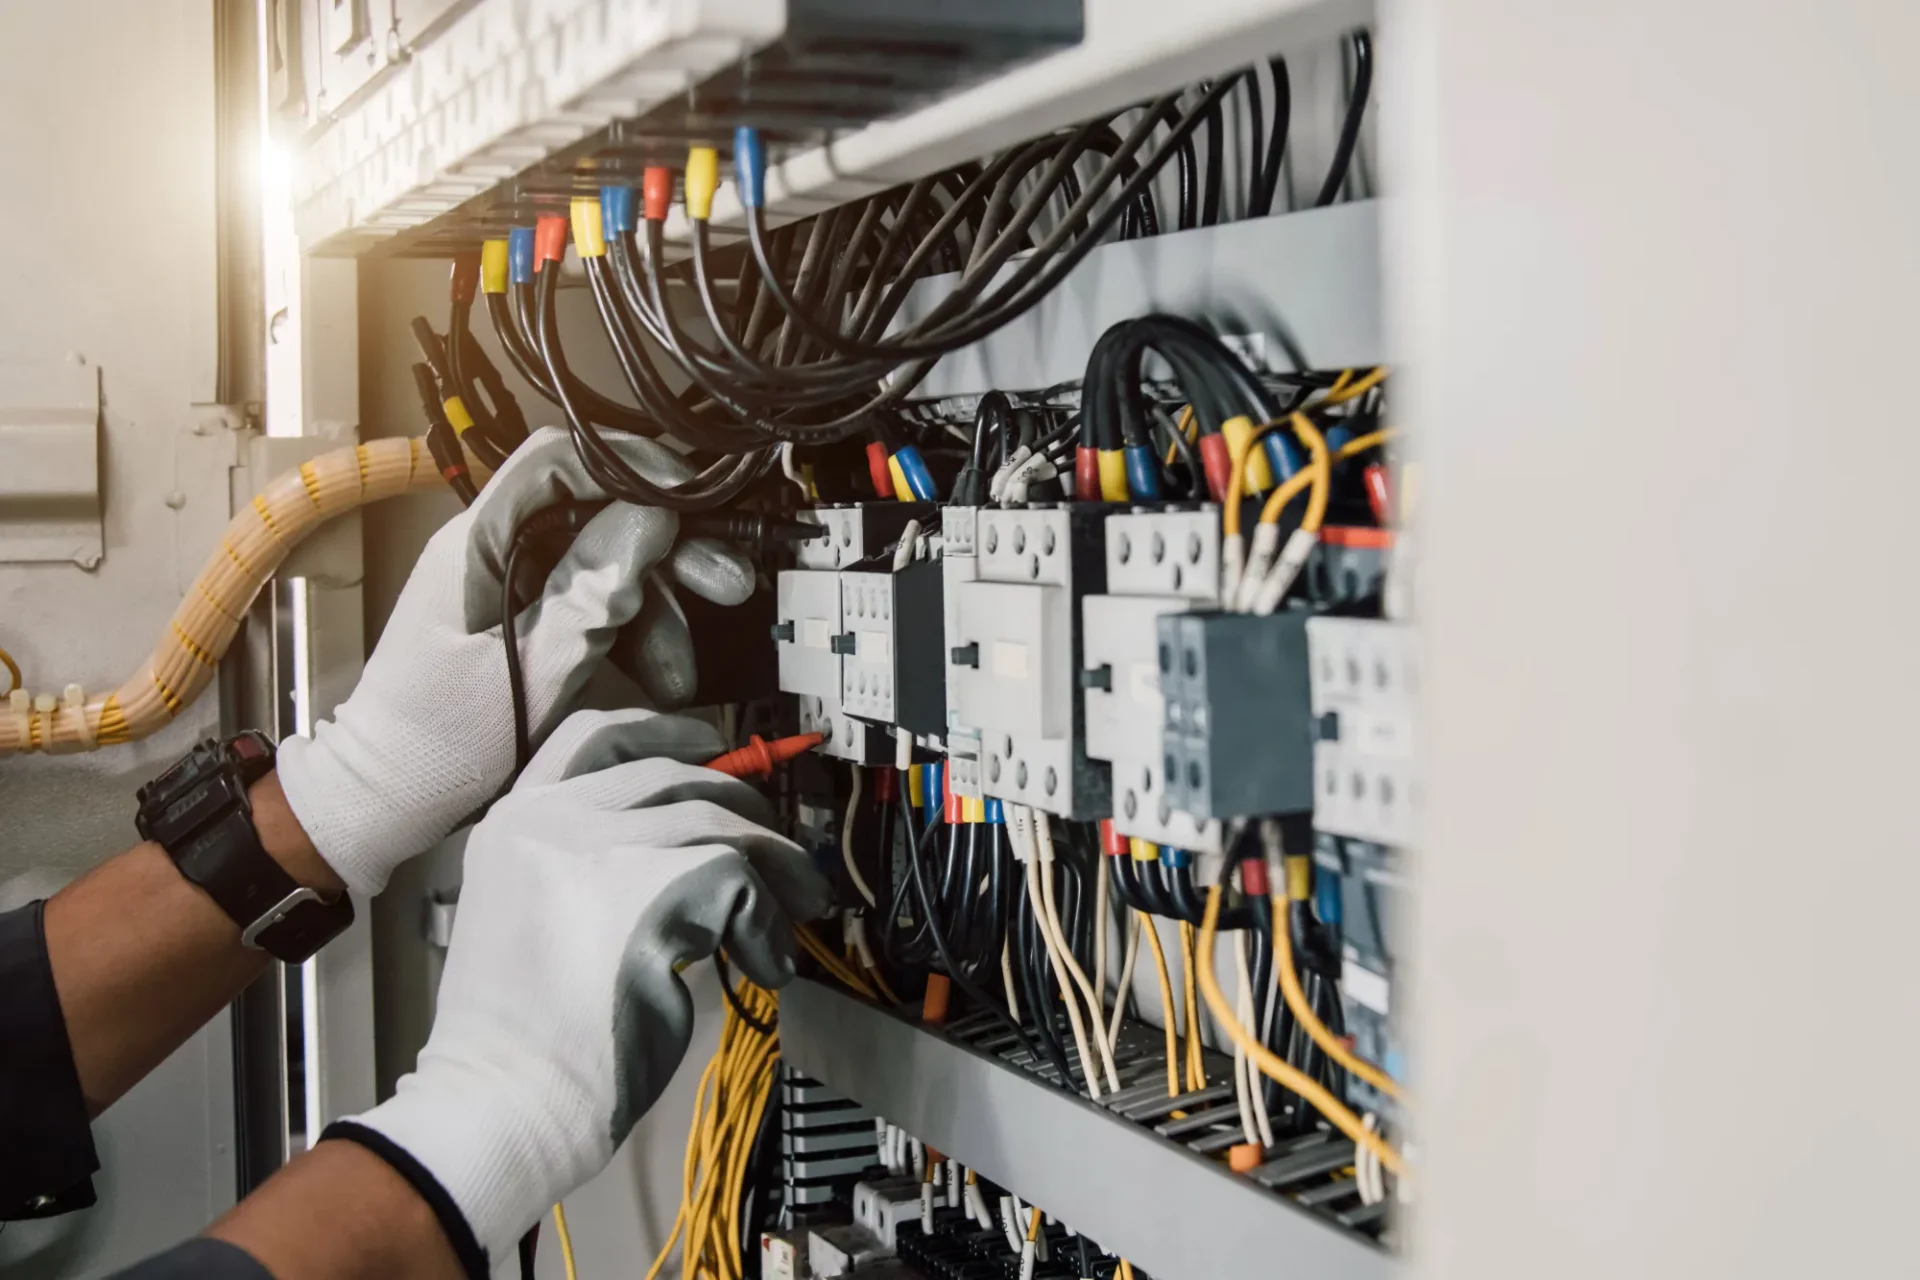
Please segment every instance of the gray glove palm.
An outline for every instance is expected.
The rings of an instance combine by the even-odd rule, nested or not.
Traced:
[[[544,1211],[605,1166],[641,1114],[656,1100],[687,1049],[694,1007],[677,970],[723,946],[742,972],[763,986],[782,986],[792,973],[792,925],[826,909],[827,887],[797,846],[760,825],[773,817],[761,797],[744,783],[681,761],[710,758],[725,749],[714,730],[696,721],[632,711],[575,714],[556,731],[511,791],[474,830],[433,1032],[414,1072],[400,1081],[395,1097],[352,1122],[396,1144],[433,1175],[463,1213],[479,1244],[496,1262]]]
[[[501,632],[502,570],[514,531],[526,517],[564,497],[595,499],[606,496],[587,476],[564,432],[550,427],[534,434],[489,481],[475,503],[435,534],[420,557],[354,693],[310,739],[290,739],[280,747],[279,771],[290,805],[319,852],[355,893],[378,893],[396,865],[440,840],[498,794],[515,765],[514,731]],[[679,523],[671,511],[614,503],[586,524],[549,577],[543,595],[518,617],[531,738],[537,743],[565,715],[620,629],[637,618],[665,703],[691,688],[694,657],[684,622],[668,598],[670,581],[721,604],[739,604],[753,591],[753,569],[737,553],[709,540],[674,541]],[[660,483],[676,483],[690,474],[684,461],[652,441],[627,436],[616,444],[628,462]]]

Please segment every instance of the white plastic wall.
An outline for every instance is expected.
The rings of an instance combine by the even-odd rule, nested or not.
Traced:
[[[1914,733],[1920,717],[1910,565],[1920,520],[1911,492],[1920,446],[1907,418],[1920,277],[1920,81],[1911,72],[1920,8],[1891,0],[1619,0],[1606,4],[1428,0],[1389,11],[1388,155],[1398,205],[1391,302],[1408,360],[1397,411],[1420,437],[1432,825],[1422,856],[1418,1089],[1424,1135],[1417,1274],[1430,1280],[1867,1276],[1914,1274],[1909,1220],[1920,1115],[1900,1076],[1920,1029]]]

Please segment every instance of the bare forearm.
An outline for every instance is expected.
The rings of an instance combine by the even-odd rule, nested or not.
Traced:
[[[399,1277],[458,1280],[464,1272],[431,1209],[397,1172],[377,1155],[350,1142],[329,1141],[296,1158],[210,1228],[206,1234],[243,1248],[278,1280],[343,1280],[348,1277]]]
[[[149,842],[102,865],[48,901],[44,917],[48,954],[80,1082],[91,1114],[99,1114],[227,1004],[267,966],[268,956],[240,945],[238,926],[202,891],[186,880],[160,847]],[[252,788],[256,827],[266,850],[298,881],[325,892],[338,892],[341,885],[315,852],[287,806],[275,775],[269,775]]]

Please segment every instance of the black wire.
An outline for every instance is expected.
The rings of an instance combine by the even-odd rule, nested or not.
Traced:
[[[907,826],[907,859],[913,886],[920,903],[929,935],[950,978],[975,1003],[987,1009],[1015,1035],[1022,1047],[1037,1061],[1039,1053],[1025,1032],[1002,1005],[992,999],[955,963],[930,901],[921,864],[917,824],[909,822]]]
[[[1277,194],[1291,124],[1291,89],[1289,72],[1284,58],[1274,58],[1269,64],[1273,79],[1275,96],[1273,121],[1261,167],[1256,172],[1249,216],[1264,216],[1271,213]]]
[[[1354,59],[1354,80],[1346,114],[1340,132],[1332,165],[1315,201],[1315,207],[1325,207],[1335,202],[1345,184],[1369,97],[1372,75],[1372,55],[1370,35],[1364,30],[1357,30],[1351,36]]]
[[[517,612],[514,606],[514,577],[525,542],[516,531],[505,557],[502,573],[502,608],[501,627],[513,716],[515,754],[513,771],[506,785],[510,787],[527,765],[531,755],[528,700],[517,636]]]
[[[757,1034],[772,1035],[777,1028],[777,1011],[772,1021],[761,1021],[747,1010],[731,983],[730,970],[723,951],[716,950],[713,959],[720,986],[727,1003],[738,1018]]]
[[[519,1240],[517,1250],[521,1280],[534,1280],[535,1272],[535,1261],[540,1224],[537,1220]]]

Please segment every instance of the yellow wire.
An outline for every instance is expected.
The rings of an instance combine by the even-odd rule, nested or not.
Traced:
[[[1210,888],[1198,943],[1204,959],[1199,975],[1200,987],[1213,1013],[1238,1047],[1245,1051],[1264,1073],[1305,1100],[1355,1143],[1371,1150],[1388,1170],[1399,1176],[1405,1171],[1401,1155],[1377,1133],[1366,1128],[1359,1117],[1316,1081],[1268,1049],[1241,1025],[1219,985],[1212,962],[1222,898],[1222,888],[1217,884]]]
[[[1189,1090],[1201,1090],[1207,1087],[1201,1046],[1196,976],[1195,934],[1192,924],[1181,922],[1180,931],[1184,962],[1183,967],[1184,1002],[1186,1013],[1186,1077]]]
[[[1025,1238],[1028,1242],[1034,1242],[1038,1240],[1042,1219],[1042,1212],[1039,1208],[1035,1207],[1030,1210],[1029,1222]]]
[[[796,935],[803,948],[839,981],[870,1000],[877,999],[874,990],[850,968],[829,950],[811,930],[810,926],[802,924],[795,927]]]
[[[886,981],[884,977],[878,969],[863,966],[867,975],[879,992],[882,997],[891,1004],[898,1005],[903,1002]]]
[[[1161,999],[1165,1040],[1168,1097],[1174,1097],[1179,1095],[1179,1042],[1177,1028],[1177,1016],[1167,958],[1152,917],[1136,909],[1140,924],[1153,952]]]
[[[1293,966],[1287,898],[1280,894],[1273,894],[1275,925],[1273,929],[1274,963],[1285,1000],[1296,1020],[1314,1042],[1344,1068],[1381,1092],[1397,1100],[1404,1098],[1401,1086],[1378,1067],[1357,1056],[1318,1019],[1306,997]]]
[[[1129,1261],[1125,1259],[1120,1259],[1118,1265],[1118,1272],[1119,1280],[1135,1280],[1133,1269]]]
[[[0,665],[4,665],[11,678],[10,689],[6,692],[9,694],[24,687],[22,671],[13,657],[4,648],[0,648]]]
[[[1338,394],[1353,380],[1354,372],[1351,368],[1342,371],[1329,391],[1329,395]]]
[[[1198,428],[1191,404],[1184,405],[1176,422],[1176,429],[1180,431],[1191,444],[1197,442]],[[1177,462],[1178,446],[1170,440],[1164,460],[1168,466]]]
[[[1325,438],[1302,413],[1295,413],[1288,423],[1307,446],[1310,454],[1310,463],[1278,487],[1263,506],[1259,519],[1262,524],[1275,524],[1288,503],[1305,486],[1312,484],[1312,492],[1300,528],[1309,533],[1317,533],[1322,524],[1329,501],[1331,468]]]
[[[576,1262],[569,1230],[563,1207],[560,1203],[556,1203],[551,1212],[562,1255],[566,1280],[577,1280]]]
[[[1397,436],[1396,428],[1388,427],[1364,434],[1349,441],[1340,448],[1334,456],[1335,461],[1343,461],[1382,445]]]
[[[1375,368],[1357,380],[1342,386],[1338,382],[1318,404],[1325,405],[1344,403],[1358,398],[1382,383],[1388,375],[1388,371],[1384,366]]]

